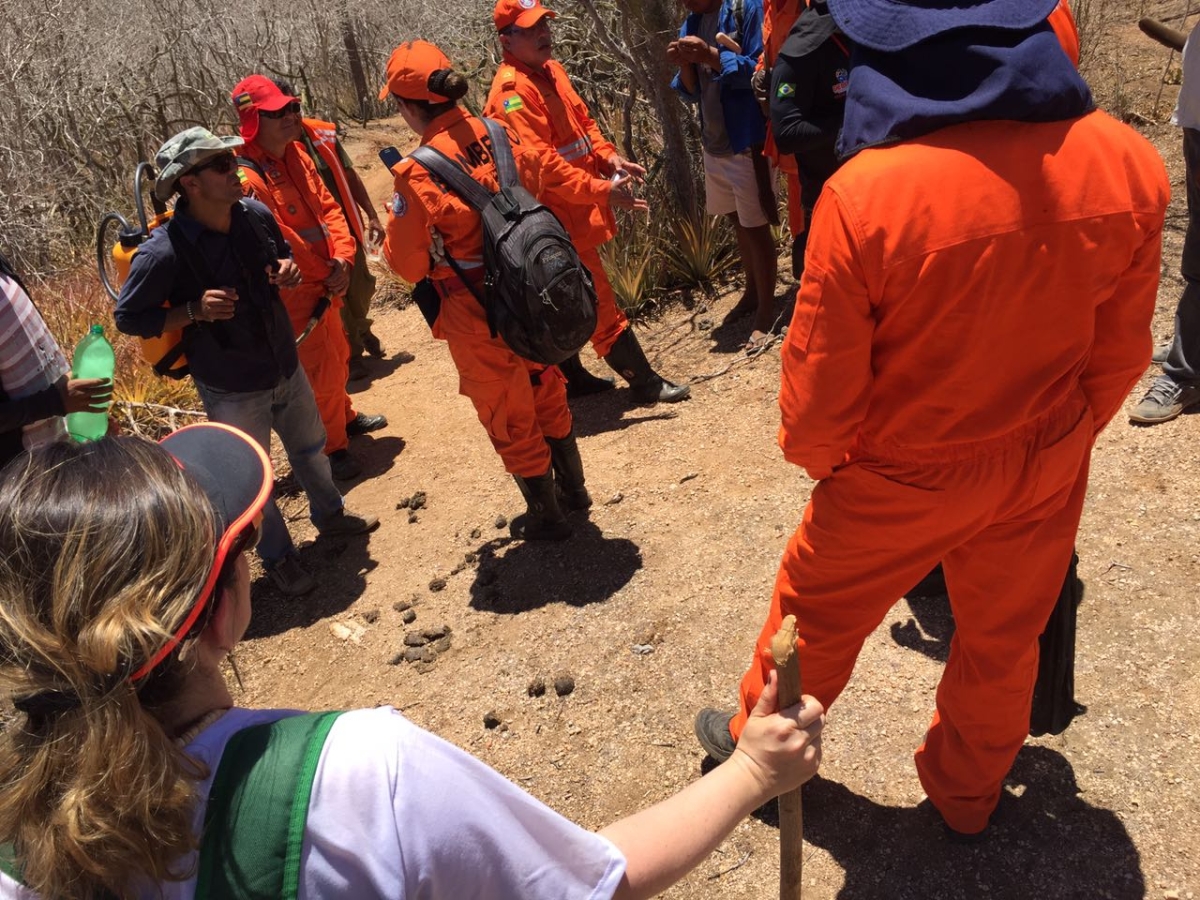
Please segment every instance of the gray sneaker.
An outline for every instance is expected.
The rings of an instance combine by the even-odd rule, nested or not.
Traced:
[[[1169,355],[1173,341],[1168,341],[1161,344],[1156,345],[1152,353],[1151,362],[1156,365],[1162,366],[1166,361]]]
[[[1162,375],[1157,379],[1143,398],[1130,414],[1131,421],[1144,424],[1155,424],[1172,420],[1177,417],[1186,409],[1200,403],[1200,385],[1176,383],[1169,375]]]
[[[720,764],[730,758],[736,748],[736,744],[729,729],[733,714],[712,708],[706,708],[699,711],[694,721],[694,732],[702,747],[711,758]]]
[[[290,554],[270,568],[266,569],[266,574],[274,586],[281,592],[289,596],[300,596],[308,593],[316,587],[316,581],[303,567],[297,556]]]
[[[319,533],[323,536],[347,536],[364,534],[374,530],[380,523],[379,517],[374,516],[360,515],[348,509],[344,508],[317,525]]]

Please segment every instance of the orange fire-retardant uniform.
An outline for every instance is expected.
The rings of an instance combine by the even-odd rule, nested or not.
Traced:
[[[245,165],[240,170],[245,193],[259,199],[271,209],[301,271],[302,283],[280,291],[297,337],[303,332],[319,299],[325,294],[324,282],[330,273],[329,261],[336,256],[352,266],[357,245],[339,205],[323,183],[316,168],[298,142],[289,143],[282,161],[272,157],[253,141],[242,148],[242,152],[262,169],[263,177]],[[296,349],[313,391],[327,435],[326,454],[348,448],[347,424],[357,416],[346,389],[350,350],[339,313],[343,301],[340,295],[331,298],[331,305],[307,339]]]
[[[460,376],[459,392],[470,399],[508,473],[529,478],[543,475],[551,469],[551,454],[544,437],[561,438],[570,433],[572,425],[563,378],[557,367],[546,367],[521,358],[490,332],[482,305],[446,263],[432,264],[430,228],[442,236],[445,251],[472,277],[476,271],[482,280],[482,226],[479,214],[455,194],[439,186],[421,164],[406,159],[394,167],[395,192],[388,218],[383,254],[397,275],[414,283],[429,275],[442,297],[440,312],[433,326],[433,337],[446,341]],[[499,189],[485,125],[459,107],[435,117],[420,140],[461,164],[469,175],[493,191]],[[509,135],[521,183],[538,197],[543,191],[540,153],[522,145],[517,135]]]
[[[762,32],[763,48],[756,69],[770,71],[782,46],[800,13],[807,5],[806,0],[763,0],[763,19]],[[796,161],[793,154],[780,154],[776,146],[768,116],[763,155],[785,174],[787,193],[789,231],[794,238],[805,230],[805,213],[800,201],[801,190]]]
[[[604,358],[629,322],[618,305],[597,249],[616,234],[616,222],[608,205],[603,184],[613,173],[613,160],[618,154],[616,147],[601,134],[582,99],[574,89],[563,67],[553,59],[537,71],[506,53],[491,86],[484,114],[505,124],[529,147],[552,153],[571,164],[565,181],[559,177],[557,168],[545,165],[547,192],[542,201],[557,215],[573,241],[585,266],[593,275],[597,297],[597,326],[590,340],[597,355]]]
[[[1150,143],[1099,111],[1078,119],[1044,124],[991,121],[952,126],[894,146],[861,151],[827,182],[813,221],[801,291],[783,347],[780,443],[786,457],[819,482],[782,559],[767,620],[741,689],[741,709],[729,729],[736,738],[762,689],[769,664],[768,642],[787,613],[798,617],[804,690],[829,708],[848,681],[861,645],[900,596],[942,560],[956,626],[931,726],[915,760],[922,785],[951,828],[967,834],[981,831],[998,801],[1001,783],[1027,734],[1040,634],[1055,603],[1070,559],[1085,493],[1090,447],[1148,364],[1168,183],[1161,160]]]
[[[1077,26],[1067,0],[1061,0],[1047,19],[1063,49],[1074,65],[1078,67],[1080,59],[1080,44]]]

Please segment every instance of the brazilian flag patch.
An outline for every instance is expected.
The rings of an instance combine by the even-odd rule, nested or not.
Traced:
[[[776,96],[779,98],[785,98],[795,94],[795,84],[783,83],[778,86]]]
[[[524,109],[523,100],[518,96],[514,96],[503,99],[502,106],[506,115]]]

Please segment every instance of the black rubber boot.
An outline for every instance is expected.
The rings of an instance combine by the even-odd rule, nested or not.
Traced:
[[[559,363],[559,368],[567,380],[567,398],[575,398],[598,393],[615,388],[615,380],[611,378],[601,377],[594,375],[583,366],[578,353]]]
[[[511,525],[512,536],[528,541],[537,540],[559,541],[571,537],[572,529],[558,505],[553,470],[549,470],[544,475],[532,477],[513,476],[527,504],[527,512],[514,519]]]
[[[564,503],[569,510],[574,511],[591,508],[592,500],[585,486],[585,477],[576,439],[572,431],[562,438],[544,438],[551,451],[552,465],[560,495],[560,503]]]
[[[660,402],[678,402],[690,397],[690,387],[686,385],[677,385],[665,379],[653,371],[632,329],[627,327],[612,346],[608,355],[604,357],[605,362],[616,372],[629,382],[635,402],[649,404]]]

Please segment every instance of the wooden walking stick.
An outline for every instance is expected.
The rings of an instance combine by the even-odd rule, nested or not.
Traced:
[[[802,891],[803,844],[803,818],[801,788],[797,788],[778,797],[780,836],[780,900],[800,900]],[[801,683],[799,659],[796,650],[797,633],[795,616],[787,615],[771,641],[771,652],[776,668],[778,680],[778,707],[783,709],[799,702],[801,697]]]

